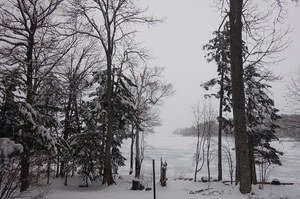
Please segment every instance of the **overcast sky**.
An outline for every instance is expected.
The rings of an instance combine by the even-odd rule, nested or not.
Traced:
[[[167,82],[172,83],[176,92],[174,96],[165,100],[165,104],[161,108],[161,117],[164,125],[156,129],[158,133],[170,133],[177,128],[182,127],[188,127],[194,124],[194,119],[191,106],[199,101],[204,101],[203,95],[206,93],[204,89],[200,87],[200,84],[216,76],[216,65],[207,63],[204,57],[205,53],[202,49],[203,45],[207,44],[208,40],[212,38],[212,32],[218,28],[222,20],[220,14],[214,6],[213,1],[187,0],[140,0],[141,3],[149,7],[148,12],[154,16],[166,18],[165,22],[144,30],[141,34],[145,46],[150,50],[155,59],[151,61],[152,65],[163,67],[165,68],[164,77]],[[293,41],[292,46],[281,55],[287,58],[273,68],[276,74],[280,74],[286,76],[296,72],[300,65],[300,27],[299,23],[300,15],[300,7],[295,8],[291,3],[288,4],[289,14],[285,22],[285,25],[289,24],[293,31],[289,36]],[[273,85],[274,96],[276,107],[283,111],[287,104],[286,95],[286,85],[289,77]]]

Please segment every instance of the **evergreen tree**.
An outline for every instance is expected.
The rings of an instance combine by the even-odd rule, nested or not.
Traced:
[[[228,22],[226,22],[224,26],[224,31],[217,31],[213,33],[217,36],[214,39],[210,40],[208,44],[203,47],[203,49],[209,51],[206,57],[208,62],[216,61],[217,65],[217,71],[219,77],[211,79],[211,80],[202,84],[201,86],[208,90],[218,84],[220,88],[217,94],[213,94],[205,95],[210,97],[213,96],[219,99],[219,114],[218,119],[219,123],[218,136],[218,180],[222,180],[222,131],[228,123],[227,119],[223,117],[223,112],[231,112],[232,103],[231,98],[231,88],[230,65],[230,61],[229,57],[230,53],[229,42],[229,31]]]
[[[16,69],[12,71],[8,71],[2,70],[2,74],[0,76],[0,82],[1,80],[0,87],[0,127],[1,125],[0,132],[1,137],[5,137],[9,138],[13,140],[17,140],[17,135],[21,117],[19,109],[20,104],[20,100],[23,98],[18,96],[14,93],[17,91],[21,84],[20,79],[20,73],[21,72]]]
[[[107,129],[107,96],[107,77],[106,70],[102,70],[95,73],[91,85],[97,85],[96,91],[90,94],[90,101],[87,102],[87,106],[84,115],[84,129],[81,135],[82,139],[88,141],[81,141],[86,143],[90,142],[90,145],[84,144],[83,145],[91,148],[86,150],[91,150],[91,155],[80,160],[81,164],[90,165],[89,167],[85,166],[85,168],[89,168],[92,173],[96,170],[91,166],[91,162],[97,157],[99,175],[103,176],[105,155],[105,149]],[[125,158],[122,155],[119,149],[124,139],[129,138],[129,125],[133,123],[138,126],[138,119],[136,116],[136,111],[133,100],[133,97],[128,87],[135,85],[126,76],[120,69],[114,69],[113,72],[112,82],[113,88],[113,129],[112,152],[112,169],[114,173],[117,173],[119,167],[124,165]],[[94,140],[84,138],[90,136],[94,137]],[[86,174],[84,178],[88,178]],[[89,180],[94,181],[90,177]]]
[[[90,182],[100,181],[103,174],[104,160],[104,145],[105,141],[103,132],[103,128],[105,128],[104,120],[101,110],[97,110],[97,109],[92,103],[88,102],[84,103],[83,118],[83,122],[84,124],[82,130],[79,134],[76,134],[70,138],[70,144],[72,160],[76,167],[80,168],[79,173],[86,184],[86,186],[89,186]]]
[[[275,123],[280,117],[277,113],[279,110],[274,107],[274,101],[269,97],[268,93],[271,86],[267,84],[267,80],[265,78],[269,76],[264,76],[265,72],[259,70],[253,66],[248,66],[244,71],[245,90],[246,100],[246,110],[247,130],[250,148],[249,149],[251,165],[251,169],[252,173],[251,175],[253,184],[257,182],[255,167],[255,163],[260,165],[266,162],[274,164],[281,165],[281,162],[278,156],[283,154],[270,145],[270,141],[279,139],[275,136],[276,130],[280,127]]]
[[[256,177],[255,164],[262,164],[264,161],[275,164],[281,164],[278,155],[283,154],[270,146],[270,142],[278,137],[275,136],[276,130],[279,126],[275,123],[278,118],[280,118],[277,114],[278,110],[274,106],[274,102],[268,95],[268,90],[270,87],[267,82],[275,79],[269,71],[263,71],[258,69],[257,65],[249,65],[244,67],[243,74],[245,93],[245,100],[246,122],[248,139],[247,142],[249,146],[249,153],[251,164],[251,174],[252,182],[257,182]],[[205,96],[213,96],[220,99],[220,111],[227,112],[231,112],[232,108],[232,92],[230,72],[230,60],[228,26],[225,22],[224,31],[215,32],[216,37],[210,41],[210,43],[203,47],[210,52],[207,55],[209,61],[216,61],[218,68],[218,76],[201,85],[207,90],[217,85],[220,85],[220,90],[215,94],[210,94]],[[222,118],[222,126],[223,130],[227,126],[234,126],[233,121]],[[244,60],[246,60],[247,50],[244,42],[243,50]],[[220,118],[219,120],[219,128],[220,126]]]

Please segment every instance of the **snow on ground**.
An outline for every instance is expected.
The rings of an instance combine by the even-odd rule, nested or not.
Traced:
[[[167,175],[168,179],[167,183],[167,187],[161,187],[156,181],[156,199],[194,199],[199,198],[220,199],[300,199],[300,159],[299,148],[295,147],[295,142],[287,141],[275,142],[276,147],[285,153],[282,158],[283,166],[275,166],[270,168],[268,179],[269,181],[276,178],[283,182],[292,182],[296,184],[292,185],[264,185],[264,189],[259,189],[259,185],[253,186],[252,195],[245,196],[240,194],[238,189],[228,183],[224,184],[219,182],[203,183],[190,181],[194,174],[193,156],[195,149],[196,138],[190,137],[184,137],[155,135],[147,137],[147,143],[148,145],[146,153],[147,157],[143,163],[142,180],[148,187],[152,187],[152,159],[156,160],[156,179],[159,180],[159,173],[160,157],[167,161],[168,165]],[[108,187],[93,183],[91,187],[87,188],[83,188],[79,187],[80,179],[76,178],[69,178],[69,184],[67,187],[63,185],[63,181],[59,179],[53,179],[50,190],[45,199],[97,199],[101,198],[108,199],[149,199],[154,198],[153,191],[134,191],[130,190],[132,177],[128,175],[129,170],[128,165],[119,169],[119,176],[116,177],[116,185]],[[129,142],[125,142],[122,150],[125,157],[129,160]],[[212,169],[212,177],[216,179],[216,158],[213,154]],[[229,180],[226,161],[224,158],[224,179]],[[206,168],[198,175],[198,179],[206,175]]]

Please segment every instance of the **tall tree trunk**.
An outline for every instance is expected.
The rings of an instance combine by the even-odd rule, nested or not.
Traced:
[[[76,122],[77,132],[79,135],[81,131],[81,128],[79,114],[78,106],[77,101],[77,96],[75,91],[75,87],[74,90],[73,96],[74,110],[75,118]]]
[[[242,16],[243,0],[230,0],[230,11],[229,15],[230,19],[230,41],[231,63],[232,90],[233,109],[234,127],[235,142],[236,152],[236,183],[240,183],[240,190],[242,194],[250,193],[251,189],[251,182],[249,152],[249,148],[246,129],[245,106],[245,98],[243,76],[243,62],[242,51],[243,47],[242,38]]]
[[[219,110],[219,116],[218,120],[219,124],[218,131],[218,180],[221,181],[222,179],[222,138],[223,120],[223,107],[224,89],[224,70],[225,69],[221,68],[221,76],[220,93]]]
[[[34,30],[32,35],[31,33],[28,38],[28,43],[26,55],[27,72],[26,75],[27,80],[26,81],[27,90],[26,97],[26,103],[32,105],[33,103],[33,64],[32,60],[33,56],[34,35]],[[29,187],[29,170],[30,148],[29,143],[26,143],[27,139],[28,138],[24,137],[22,137],[23,147],[24,145],[24,151],[22,156],[21,157],[21,181],[20,190],[21,192],[26,191]],[[30,122],[26,120],[27,124],[25,135],[28,134],[28,135],[32,134],[32,124],[28,123]]]
[[[108,121],[107,126],[106,143],[105,148],[105,159],[104,170],[103,185],[105,182],[109,186],[115,183],[113,178],[112,171],[112,158],[111,151],[113,136],[113,116],[112,95],[112,49],[111,49],[106,52],[107,64],[107,113],[107,117]]]
[[[72,93],[71,95],[72,90],[70,89],[68,98],[68,102],[67,107],[65,111],[65,122],[63,135],[63,139],[66,141],[67,141],[70,133],[71,125],[71,118],[72,112],[71,114],[72,109],[71,104],[72,106]],[[65,176],[66,169],[68,162],[66,161],[66,157],[63,157],[60,163],[60,174],[61,178],[64,178]]]

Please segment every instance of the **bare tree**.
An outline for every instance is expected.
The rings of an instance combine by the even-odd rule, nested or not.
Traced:
[[[113,69],[119,67],[120,64],[116,58],[119,53],[119,55],[124,53],[122,45],[130,43],[133,47],[135,45],[134,38],[135,30],[130,29],[131,25],[136,24],[146,24],[150,25],[158,22],[154,18],[142,16],[145,10],[137,7],[133,0],[110,0],[106,1],[98,0],[87,0],[89,1],[79,0],[74,1],[70,0],[70,5],[73,7],[69,10],[74,22],[78,25],[74,32],[89,36],[98,40],[104,52],[107,70],[107,116],[108,120],[107,127],[107,133],[105,149],[105,162],[103,182],[110,186],[114,181],[112,174],[111,157],[111,148],[113,137],[113,112],[112,101],[113,97],[112,72]]]
[[[154,132],[154,127],[161,125],[159,118],[159,112],[158,108],[163,102],[164,98],[168,97],[173,95],[174,91],[172,85],[163,81],[162,76],[164,68],[156,67],[151,68],[146,66],[139,68],[131,68],[130,71],[133,82],[137,86],[132,88],[132,92],[135,97],[135,103],[137,110],[137,116],[140,122],[138,126],[133,126],[132,145],[133,147],[134,137],[135,139],[135,178],[138,179],[140,178],[141,167],[143,159],[143,154],[144,146],[141,144],[140,139],[144,139],[144,136],[140,137],[140,133],[148,133]],[[133,154],[133,151],[130,153]]]
[[[64,102],[64,115],[65,115],[63,123],[64,124],[63,137],[64,141],[67,142],[69,137],[75,134],[81,134],[81,126],[80,115],[82,111],[80,111],[82,103],[82,99],[86,90],[88,86],[88,82],[91,77],[92,72],[99,68],[102,61],[100,55],[97,46],[93,38],[89,41],[85,38],[80,38],[80,36],[76,34],[76,40],[73,46],[64,58],[62,66],[56,69],[56,71],[61,79],[61,83],[65,89],[61,94],[63,98]],[[61,164],[61,168],[60,173],[63,178],[63,176],[67,177],[68,173],[65,168],[68,168],[67,163],[63,161]],[[66,154],[67,156],[70,154]]]
[[[206,162],[207,171],[207,175],[208,181],[210,181],[211,175],[210,169],[211,157],[211,141],[212,143],[211,137],[212,137],[214,122],[215,124],[216,115],[215,111],[212,105],[211,99],[206,99],[210,101],[204,103],[201,108],[199,101],[196,105],[192,107],[195,120],[195,123],[197,127],[197,141],[195,157],[195,165],[194,180],[196,183],[197,179],[197,173],[202,170],[203,167]]]
[[[233,183],[233,177],[234,169],[233,160],[233,156],[231,150],[232,150],[231,147],[231,140],[228,139],[232,136],[227,134],[226,136],[227,144],[228,145],[223,145],[223,151],[225,152],[225,156],[227,160],[228,165],[228,169],[230,178],[231,184]]]
[[[201,110],[201,107],[199,101],[197,104],[192,107],[193,112],[196,126],[197,128],[197,141],[195,157],[195,167],[194,178],[194,182],[198,181],[197,180],[197,173],[202,170],[204,163],[204,141],[205,143],[204,134],[204,129],[201,133],[201,128],[200,123],[201,125],[201,119],[203,116],[203,110]],[[202,163],[201,164],[201,165],[198,164]]]
[[[204,125],[206,126],[205,129],[207,129],[206,135],[207,139],[206,144],[206,162],[208,178],[208,182],[210,182],[211,176],[210,166],[211,158],[211,139],[213,131],[213,125],[215,122],[216,117],[217,117],[214,109],[212,103],[211,99],[209,99],[208,103],[205,105],[206,107],[204,114]]]
[[[300,69],[293,75],[291,75],[290,80],[287,86],[288,91],[288,95],[292,105],[292,107],[290,107],[295,114],[298,114],[300,107],[299,108],[300,96]]]

